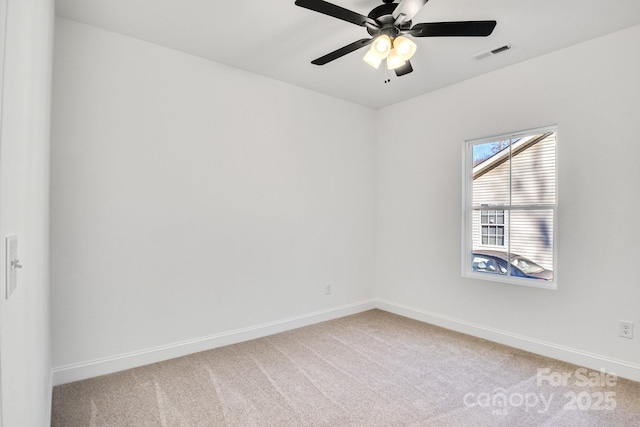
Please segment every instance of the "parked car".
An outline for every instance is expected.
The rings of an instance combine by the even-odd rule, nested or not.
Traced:
[[[503,275],[507,275],[508,271],[508,260],[507,253],[498,251],[488,250],[475,250],[472,254],[472,271],[491,273]],[[553,271],[546,269],[527,258],[514,253],[510,253],[511,276],[528,278],[547,281],[553,280]]]

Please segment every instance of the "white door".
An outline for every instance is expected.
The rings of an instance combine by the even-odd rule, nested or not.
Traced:
[[[0,0],[0,148],[2,145],[2,115],[4,79],[4,57],[5,39],[7,23],[7,0]],[[2,406],[2,391],[3,387],[2,366],[2,361],[1,357],[2,351],[2,326],[0,323],[0,427],[3,425]],[[0,319],[2,316],[2,311],[1,313],[4,298],[5,280],[3,273],[0,282]],[[4,230],[0,229],[0,236],[4,235]],[[4,260],[4,256],[1,256],[0,259]],[[2,200],[0,194],[0,204]]]

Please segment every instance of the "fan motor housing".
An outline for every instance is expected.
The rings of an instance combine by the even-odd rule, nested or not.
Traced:
[[[377,36],[381,34],[385,34],[391,37],[397,36],[401,30],[411,29],[411,21],[404,21],[398,26],[395,25],[395,19],[392,14],[395,9],[398,5],[395,3],[386,3],[373,9],[367,16],[379,23],[381,27],[380,29],[375,29],[368,27],[367,28],[368,33],[372,36]]]

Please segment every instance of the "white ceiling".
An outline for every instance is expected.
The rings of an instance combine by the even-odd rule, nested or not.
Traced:
[[[415,38],[419,50],[411,60],[415,72],[402,77],[390,73],[391,83],[385,84],[385,67],[375,70],[362,60],[366,47],[323,66],[311,65],[310,61],[368,35],[366,29],[295,5],[293,0],[56,0],[56,15],[205,58],[369,107],[379,108],[432,91],[475,76],[628,27],[640,24],[640,0],[430,0],[414,18],[413,23],[466,20],[497,20],[497,25],[492,35],[486,38]],[[382,4],[382,0],[334,0],[335,4],[365,15],[373,8]],[[473,55],[507,44],[514,46],[512,50],[481,61],[472,60]]]

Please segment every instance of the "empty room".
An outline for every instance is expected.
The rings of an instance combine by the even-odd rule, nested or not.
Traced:
[[[63,426],[640,426],[640,305],[640,280],[635,269],[640,259],[640,5],[639,1],[379,0],[180,1],[176,0],[0,0],[0,402],[0,427]]]

